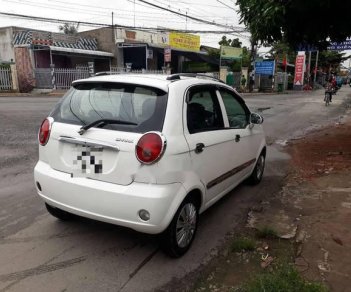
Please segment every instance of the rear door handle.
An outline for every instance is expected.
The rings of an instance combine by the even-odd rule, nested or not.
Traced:
[[[235,137],[235,142],[239,142],[241,138],[241,137],[238,133]]]
[[[203,150],[205,146],[203,143],[198,143],[196,144],[195,153],[201,153]]]

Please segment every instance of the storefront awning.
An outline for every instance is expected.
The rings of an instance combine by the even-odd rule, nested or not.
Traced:
[[[54,52],[63,52],[75,54],[86,55],[96,56],[103,57],[109,57],[113,58],[115,54],[111,53],[102,51],[91,50],[87,50],[71,48],[61,47],[53,46],[49,46],[50,50]]]

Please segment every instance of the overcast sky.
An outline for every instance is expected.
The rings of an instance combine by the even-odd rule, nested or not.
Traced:
[[[113,1],[103,0],[77,0],[73,1],[67,0],[0,0],[0,12],[12,13],[51,18],[56,18],[70,20],[75,22],[82,21],[111,24],[112,20],[111,13],[114,12],[114,23],[117,24],[141,27],[163,27],[177,29],[200,30],[215,30],[222,31],[227,29],[216,26],[209,25],[197,22],[150,6],[137,0],[117,0]],[[240,27],[238,9],[235,5],[235,0],[145,0],[158,5],[194,17],[224,25]],[[18,26],[51,31],[58,31],[59,24],[54,24],[43,22],[31,21],[0,15],[0,27],[7,26]],[[201,34],[201,44],[218,47],[218,42],[224,33],[219,34]],[[243,38],[237,35],[226,34],[228,38],[234,38],[239,37],[243,44],[249,46],[248,38]],[[79,31],[93,29],[91,27],[80,25]]]

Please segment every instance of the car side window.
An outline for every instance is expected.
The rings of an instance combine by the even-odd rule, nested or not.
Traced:
[[[190,134],[199,132],[215,130],[224,128],[224,123],[217,96],[214,88],[210,87],[195,87],[190,89],[188,93],[187,106],[187,125]]]
[[[219,91],[221,95],[226,111],[230,128],[245,128],[249,123],[249,119],[250,113],[246,106],[241,102],[239,101],[239,97],[238,97],[232,92],[228,90],[221,88]]]

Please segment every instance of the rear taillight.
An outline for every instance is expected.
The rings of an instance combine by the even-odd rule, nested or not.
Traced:
[[[43,121],[39,130],[38,137],[38,138],[40,145],[45,146],[49,140],[51,128],[53,122],[53,118],[49,117]]]
[[[150,133],[145,133],[139,140],[136,146],[136,156],[139,161],[144,164],[151,164],[159,160],[163,153],[165,149],[166,143],[164,138],[158,133],[152,132],[148,132]]]

